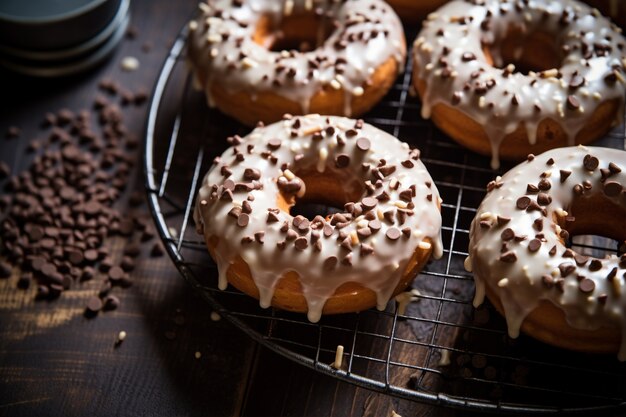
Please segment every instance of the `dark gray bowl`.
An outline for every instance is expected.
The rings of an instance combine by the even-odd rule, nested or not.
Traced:
[[[1,0],[0,5],[0,44],[10,47],[38,51],[65,49],[85,42],[97,35],[110,23],[120,6],[121,0]]]

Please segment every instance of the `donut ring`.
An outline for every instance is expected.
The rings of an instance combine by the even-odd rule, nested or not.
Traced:
[[[383,310],[390,298],[407,287],[432,254],[437,258],[442,256],[440,198],[432,179],[419,159],[419,153],[388,134],[360,121],[332,116],[307,115],[288,119],[268,126],[257,128],[245,138],[231,137],[232,146],[214,164],[202,182],[194,215],[198,232],[202,234],[219,271],[219,288],[225,289],[228,281],[240,290],[260,300],[261,307],[273,306],[290,311],[308,312],[308,319],[315,323],[322,315],[358,311],[375,306]],[[298,199],[320,202],[344,208],[345,212],[311,220],[288,213]]]
[[[549,151],[522,163],[488,185],[488,193],[479,208],[471,226],[469,253],[465,268],[474,272],[476,286],[475,306],[480,305],[486,295],[506,318],[509,336],[516,338],[520,330],[544,342],[569,349],[588,352],[618,352],[619,360],[626,361],[626,284],[626,255],[601,259],[585,256],[567,248],[564,244],[570,234],[596,234],[622,241],[626,238],[626,152],[612,149],[578,146]]]
[[[575,0],[552,1],[548,0],[532,0],[522,7],[516,2],[485,1],[478,2],[452,1],[430,15],[414,45],[413,84],[422,99],[422,114],[424,118],[432,117],[435,124],[458,142],[474,151],[492,156],[492,168],[499,167],[499,157],[521,160],[529,153],[539,153],[552,148],[576,144],[586,144],[602,136],[613,126],[620,123],[624,112],[624,97],[626,90],[626,42],[617,27],[588,6]],[[517,71],[512,61],[530,68],[527,75]]]
[[[257,121],[272,122],[280,120],[284,113],[299,114],[316,113],[355,116],[366,112],[385,95],[403,68],[406,55],[406,44],[401,23],[391,7],[381,0],[363,0],[332,3],[308,0],[267,1],[244,1],[218,0],[209,6],[201,2],[202,15],[189,24],[188,61],[193,71],[196,84],[205,92],[209,106],[216,107],[247,125],[254,125]],[[295,48],[272,51],[280,42],[320,43],[321,37],[335,27],[319,47],[308,52],[298,52]]]

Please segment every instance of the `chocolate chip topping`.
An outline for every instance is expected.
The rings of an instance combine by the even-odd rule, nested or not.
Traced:
[[[623,189],[623,186],[619,183],[615,181],[607,181],[604,185],[604,193],[609,197],[615,197],[619,196]]]
[[[542,243],[541,242],[539,239],[533,239],[529,242],[528,246],[528,250],[531,252],[537,252],[540,248]]]
[[[343,168],[347,167],[350,163],[350,157],[346,154],[340,154],[335,157],[335,164],[337,168]]]
[[[564,183],[571,174],[572,172],[568,170],[560,170],[560,183]]]
[[[583,162],[584,168],[589,171],[593,171],[597,168],[599,164],[599,160],[595,157],[589,154],[588,154],[584,157]]]
[[[390,227],[387,231],[386,233],[386,237],[391,240],[394,241],[398,239],[399,239],[402,234],[400,230],[394,227]]]
[[[595,282],[589,278],[585,278],[579,282],[579,288],[581,292],[586,293],[590,293],[594,291],[595,287]]]
[[[246,227],[248,224],[250,219],[248,214],[242,213],[237,218],[237,225],[240,227]]]
[[[588,267],[589,270],[593,272],[596,271],[600,270],[602,268],[602,264],[600,260],[596,259],[592,259]]]
[[[500,261],[507,263],[513,263],[517,261],[517,256],[514,251],[508,251],[503,253],[502,253],[499,258]]]
[[[560,271],[562,277],[566,277],[576,270],[576,266],[572,264],[568,263],[561,263],[558,267]]]
[[[366,151],[370,149],[371,148],[371,144],[370,140],[364,137],[361,137],[357,139],[356,144],[357,148],[362,151]]]
[[[525,196],[523,196],[518,199],[516,203],[517,208],[521,210],[525,210],[530,204],[531,200],[529,197]]]

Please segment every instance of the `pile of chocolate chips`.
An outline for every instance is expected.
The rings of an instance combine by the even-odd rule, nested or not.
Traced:
[[[108,99],[118,97],[118,89],[112,81],[104,80],[99,86],[109,97],[101,95],[94,100],[94,111],[83,109],[76,113],[66,109],[45,115],[43,127],[47,132],[47,138],[30,141],[27,150],[33,155],[27,170],[12,176],[6,164],[0,163],[0,181],[4,182],[4,191],[0,203],[0,278],[10,278],[16,266],[19,275],[17,288],[28,289],[33,283],[37,285],[36,299],[56,298],[80,282],[96,279],[101,281],[99,293],[87,301],[86,313],[95,314],[101,309],[116,309],[119,304],[119,298],[110,293],[114,286],[125,288],[133,284],[129,274],[135,267],[134,258],[141,254],[140,243],[152,240],[154,236],[147,217],[120,212],[114,205],[123,198],[136,158],[137,139],[128,133],[123,123],[121,108]],[[110,249],[112,236],[124,236],[127,242],[121,260],[114,262]],[[142,105],[147,95],[141,91],[135,94],[127,93],[119,97],[122,105]],[[134,191],[129,198],[129,206],[136,207],[143,202],[142,194]],[[159,243],[154,243],[151,256],[159,256],[164,253]]]

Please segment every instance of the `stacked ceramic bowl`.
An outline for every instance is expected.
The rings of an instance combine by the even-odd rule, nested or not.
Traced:
[[[53,77],[73,74],[93,67],[108,57],[125,34],[129,20],[129,0],[66,0],[62,1],[40,0],[0,0],[0,65],[17,72],[40,77]]]

